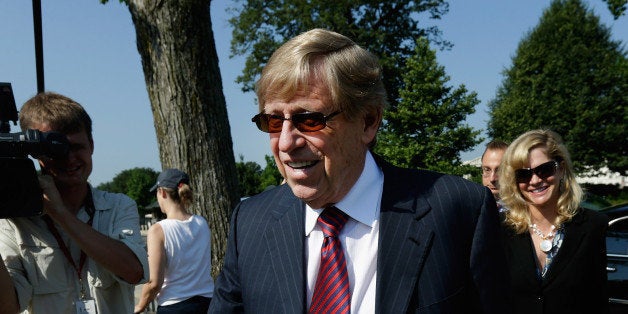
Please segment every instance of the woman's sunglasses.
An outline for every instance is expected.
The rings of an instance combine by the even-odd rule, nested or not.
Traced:
[[[283,121],[290,120],[299,131],[304,132],[312,132],[324,129],[327,125],[326,122],[341,112],[342,111],[336,111],[326,116],[322,113],[318,112],[296,113],[291,115],[291,118],[286,118],[281,116],[262,113],[257,114],[252,118],[252,122],[255,122],[259,130],[269,133],[277,133],[282,131]]]
[[[558,166],[558,162],[553,160],[542,164],[534,168],[524,168],[515,170],[515,178],[518,183],[528,183],[535,173],[540,179],[545,179],[555,174]]]

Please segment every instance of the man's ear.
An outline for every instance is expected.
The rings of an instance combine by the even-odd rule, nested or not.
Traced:
[[[370,128],[374,128],[373,127],[377,130],[378,129],[382,119],[382,116],[383,112],[381,108],[376,108],[370,112],[365,115],[365,131]]]
[[[367,113],[364,117],[364,137],[365,143],[371,143],[375,137],[382,119],[383,112],[382,108],[376,108]]]

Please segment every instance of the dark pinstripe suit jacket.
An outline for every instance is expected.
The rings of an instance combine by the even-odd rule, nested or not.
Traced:
[[[376,313],[506,313],[508,304],[505,259],[500,243],[500,226],[494,200],[488,189],[460,178],[427,171],[400,169],[378,159],[384,174],[384,188],[381,207],[377,278]],[[233,213],[223,270],[217,278],[210,313],[306,313],[306,270],[304,256],[304,203],[295,197],[286,184],[241,202]]]

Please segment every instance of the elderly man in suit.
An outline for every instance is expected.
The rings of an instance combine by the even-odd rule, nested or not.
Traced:
[[[253,119],[259,129],[270,134],[270,145],[277,165],[287,183],[241,202],[234,211],[223,269],[217,280],[210,313],[218,313],[493,313],[508,313],[507,279],[504,256],[499,244],[500,230],[495,202],[488,189],[460,178],[433,172],[396,168],[370,152],[387,103],[380,65],[376,57],[344,36],[327,30],[314,29],[289,40],[275,52],[265,67],[256,87],[260,111]]]

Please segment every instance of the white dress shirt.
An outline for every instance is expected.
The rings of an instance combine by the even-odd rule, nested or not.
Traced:
[[[351,313],[375,313],[376,282],[380,207],[384,178],[382,171],[378,167],[370,152],[367,152],[364,168],[359,178],[346,196],[339,202],[334,205],[350,217],[339,235],[345,256],[351,293]],[[307,305],[309,310],[320,264],[321,251],[324,235],[317,223],[318,217],[323,209],[314,209],[306,204],[305,234],[306,238],[305,248],[307,263]]]

